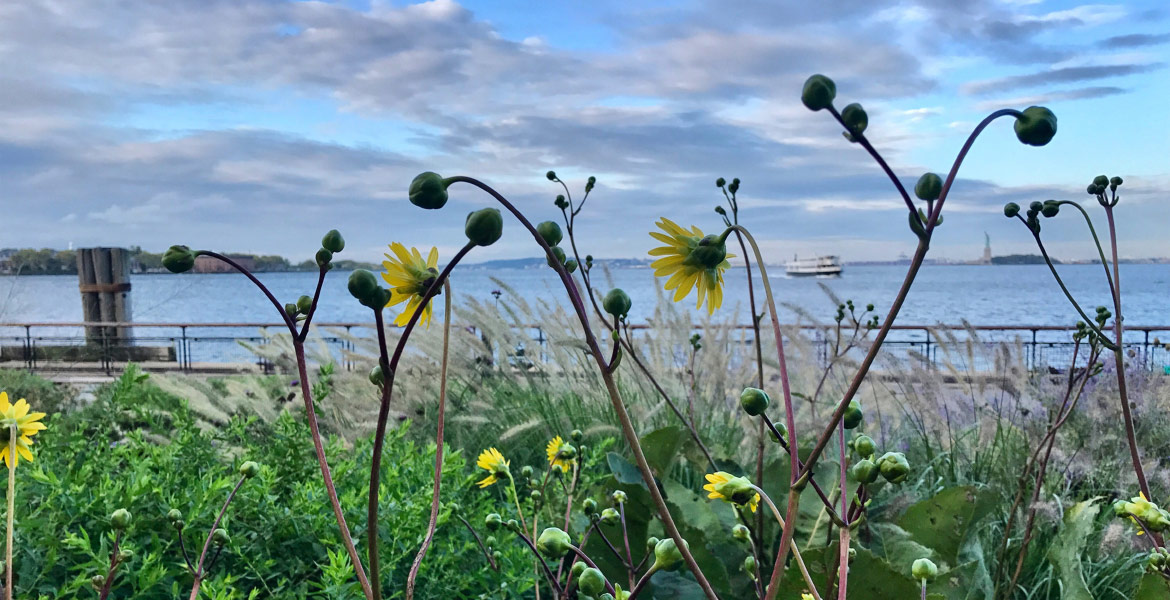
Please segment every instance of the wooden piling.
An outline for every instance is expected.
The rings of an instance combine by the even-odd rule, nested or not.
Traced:
[[[77,251],[79,286],[82,303],[83,317],[86,322],[131,322],[130,283],[130,257],[127,250],[120,248],[87,248]],[[104,341],[115,343],[125,343],[130,337],[129,328],[108,328],[95,326],[86,328],[86,344],[100,344]]]

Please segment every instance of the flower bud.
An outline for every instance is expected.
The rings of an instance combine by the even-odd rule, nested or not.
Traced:
[[[520,473],[523,479],[530,479],[533,475],[534,471],[532,467],[528,465],[526,465],[521,468]]]
[[[586,515],[590,515],[596,512],[598,507],[597,502],[592,498],[586,498],[582,504],[582,510]]]
[[[577,580],[578,591],[588,596],[596,596],[605,591],[606,580],[601,571],[595,568],[590,567],[583,570]]]
[[[745,559],[743,563],[743,569],[754,579],[756,575],[756,568],[757,566],[754,557],[749,555]]]
[[[765,412],[770,402],[770,399],[767,393],[758,388],[746,387],[742,392],[740,398],[740,403],[745,412],[752,416],[759,416]]]
[[[856,103],[851,103],[844,108],[841,112],[842,120],[851,135],[855,136],[859,136],[866,130],[868,123],[868,117],[866,112],[860,104]]]
[[[919,581],[931,581],[938,575],[938,567],[930,560],[926,558],[920,558],[913,562],[911,570],[912,576]]]
[[[1110,186],[1114,191],[1118,187],[1123,184],[1123,179],[1117,176],[1113,176],[1109,181]]]
[[[737,540],[746,542],[750,540],[750,531],[744,524],[736,524],[732,529],[732,537]]]
[[[835,83],[829,78],[820,74],[815,74],[807,79],[803,87],[801,99],[803,104],[811,110],[818,111],[827,108],[831,106],[836,94],[836,90]]]
[[[537,501],[541,500],[542,494],[539,489],[532,489],[529,494],[529,496],[532,500]]]
[[[369,374],[369,381],[376,386],[380,386],[384,385],[384,373],[381,365],[376,365],[371,370]]]
[[[728,191],[734,196],[737,192],[740,186],[740,182],[739,178],[734,178],[728,186]]]
[[[513,531],[520,531],[520,526],[519,522],[515,519],[510,519],[505,522],[505,526],[509,529]]]
[[[646,547],[647,551],[653,552],[660,540],[656,537],[652,536],[646,539]]]
[[[601,523],[608,525],[614,525],[618,523],[620,519],[620,515],[616,509],[612,508],[605,508],[601,514]]]
[[[574,460],[577,456],[577,449],[570,444],[564,443],[566,444],[562,444],[557,454],[561,459],[570,460]]]
[[[131,513],[125,509],[117,509],[110,515],[110,522],[113,529],[118,530],[124,530],[129,524],[131,520]]]
[[[188,271],[193,268],[196,257],[196,253],[190,250],[189,246],[181,245],[173,245],[164,252],[162,259],[163,266],[169,271],[173,273],[182,273]]]
[[[875,482],[880,474],[877,466],[870,459],[862,459],[856,463],[851,467],[850,472],[854,480],[862,484],[871,484]]]
[[[595,176],[589,176],[585,188],[585,192],[588,193],[592,191],[596,184],[597,180]]]
[[[570,436],[573,442],[578,443],[582,441],[584,437],[584,433],[579,429],[575,429],[571,431]]]
[[[99,574],[91,577],[90,580],[92,587],[99,591],[104,588],[106,581],[106,576]]]
[[[334,254],[325,248],[321,248],[316,252],[315,261],[319,268],[330,264]]]
[[[571,274],[575,272],[578,267],[578,262],[574,259],[570,258],[564,262],[564,266],[567,272]]]
[[[1049,218],[1055,217],[1059,211],[1059,203],[1054,200],[1044,201],[1041,209],[1041,213],[1044,217]]]
[[[177,509],[171,509],[167,514],[167,519],[172,523],[182,520],[182,513]]]
[[[1004,213],[1005,217],[1012,218],[1017,216],[1020,211],[1020,206],[1014,202],[1010,202],[1004,205]]]
[[[485,545],[490,548],[496,547],[499,544],[497,539],[494,535],[490,535],[485,538]]]
[[[284,310],[286,314],[290,317],[295,319],[299,313],[299,309],[295,303],[286,303],[284,306]]]
[[[1044,146],[1053,138],[1057,130],[1057,118],[1048,108],[1036,106],[1032,106],[1025,109],[1015,123],[1014,127],[1018,140],[1025,144],[1035,146]]]
[[[221,527],[214,530],[212,537],[212,542],[218,546],[223,546],[230,543],[230,537],[227,531]]]
[[[342,236],[338,230],[333,229],[326,233],[322,240],[321,244],[322,248],[334,253],[339,253],[345,248],[345,242]]]
[[[681,551],[678,548],[673,538],[667,537],[657,542],[654,549],[655,557],[655,561],[652,568],[655,570],[669,569],[681,563],[683,559]],[[684,539],[684,543],[689,549],[689,544]]]
[[[861,405],[859,401],[854,398],[849,404],[844,413],[843,420],[845,429],[853,429],[860,425],[863,419],[863,413]]]
[[[587,445],[578,445],[577,451],[578,455],[583,456],[587,453],[588,449],[589,449]]]
[[[914,191],[916,196],[920,199],[930,201],[937,200],[941,195],[943,184],[942,178],[937,173],[925,173],[920,178],[915,185]]]
[[[502,234],[503,221],[500,211],[494,208],[485,208],[468,214],[465,225],[465,233],[470,242],[478,246],[489,246],[499,240]]]
[[[891,483],[901,483],[907,479],[910,471],[910,466],[903,453],[897,452],[886,452],[877,462],[881,474],[885,479]]]
[[[564,238],[560,227],[555,221],[545,221],[538,224],[536,227],[537,232],[549,246],[556,246]]]
[[[260,466],[259,464],[253,461],[246,461],[239,467],[239,473],[246,478],[252,478],[259,474]]]
[[[722,177],[718,177],[715,183],[718,188],[723,188],[726,184],[726,180]]]
[[[546,178],[550,181],[555,181],[557,178],[555,171],[550,170],[546,172]]]
[[[785,423],[781,422],[776,422],[773,424],[777,431],[770,431],[769,433],[771,440],[775,443],[779,443],[787,438],[787,428]],[[777,437],[777,432],[778,432],[781,437]]]
[[[485,527],[489,530],[498,530],[503,523],[502,517],[497,513],[490,513],[485,518]]]
[[[571,577],[574,579],[578,579],[585,569],[588,568],[588,565],[582,561],[579,560],[574,562],[570,572]]]
[[[611,499],[615,505],[624,504],[629,499],[625,491],[620,490],[616,490],[611,493]]]
[[[697,266],[708,269],[716,269],[726,258],[727,252],[725,242],[720,240],[719,236],[713,235],[708,235],[701,239],[697,246],[692,250],[691,254],[687,259],[688,262],[692,262]]]
[[[632,306],[632,302],[629,296],[620,288],[614,288],[607,293],[603,300],[603,307],[606,312],[618,318],[625,318]]]
[[[557,195],[554,201],[554,205],[558,208],[564,210],[568,208],[569,204],[563,194],[559,194],[561,195]]]
[[[385,304],[380,302],[382,298],[382,289],[373,273],[364,269],[357,269],[352,272],[348,280],[348,289],[352,296],[363,305],[379,311]]]
[[[129,560],[133,558],[135,554],[133,550],[124,548],[118,552],[117,558],[118,562],[124,562]]]
[[[859,435],[854,441],[854,448],[860,457],[867,458],[873,456],[876,451],[876,445],[873,439],[866,435]]]
[[[552,559],[560,559],[571,550],[572,545],[569,534],[559,528],[553,527],[548,527],[539,536],[536,542],[537,550],[543,555]]]
[[[546,254],[546,264],[551,268],[555,269],[559,266],[563,266],[567,260],[565,251],[560,246],[550,246],[550,252]]]
[[[1099,175],[1094,178],[1093,184],[1101,188],[1106,187],[1110,182],[1109,178],[1105,175]]]
[[[412,180],[409,189],[409,201],[416,206],[426,209],[441,209],[448,200],[447,188],[451,183],[436,173],[427,171],[418,175]]]
[[[297,300],[296,304],[297,312],[303,314],[307,314],[312,307],[313,301],[312,297],[306,295],[302,295]]]

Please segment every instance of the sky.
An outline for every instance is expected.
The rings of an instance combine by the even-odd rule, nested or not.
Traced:
[[[543,176],[553,168],[577,195],[590,174],[599,181],[577,223],[583,251],[599,257],[643,257],[654,242],[647,234],[661,215],[709,231],[719,230],[717,177],[740,177],[741,221],[758,236],[770,261],[830,252],[851,261],[893,259],[915,247],[901,199],[864,149],[847,141],[829,114],[808,112],[800,103],[801,85],[813,73],[825,73],[838,83],[837,107],[859,101],[870,114],[867,135],[909,187],[926,170],[945,173],[975,123],[996,108],[1043,104],[1057,113],[1060,132],[1046,148],[1020,145],[1005,118],[985,130],[964,164],[932,243],[933,258],[977,259],[989,234],[995,254],[1036,251],[1024,225],[1002,217],[1003,203],[1055,199],[1091,201],[1084,188],[1098,174],[1123,176],[1118,228],[1124,257],[1170,256],[1170,109],[1170,7],[1160,0],[1089,3],[1060,0],[827,0],[819,3],[760,0],[619,1],[517,0],[292,2],[280,0],[23,0],[0,3],[0,247],[140,246],[157,252],[176,242],[199,248],[311,258],[325,230],[339,228],[349,242],[343,258],[377,260],[390,242],[438,248],[445,258],[465,242],[462,226],[466,212],[490,205],[490,198],[467,186],[454,187],[446,210],[426,212],[407,203],[408,183],[421,170],[473,176],[494,186],[537,222],[559,216],[552,199],[562,190]],[[1044,237],[1055,257],[1073,259],[1093,256],[1083,223],[1066,214],[1045,222]],[[475,251],[471,261],[538,256],[540,252],[511,219],[499,244]]]

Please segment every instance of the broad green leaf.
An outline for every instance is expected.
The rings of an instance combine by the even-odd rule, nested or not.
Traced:
[[[1048,552],[1048,558],[1056,568],[1060,578],[1063,591],[1062,600],[1093,600],[1083,574],[1080,557],[1094,528],[1094,522],[1099,512],[1098,497],[1072,505],[1065,513],[1062,526]]]
[[[965,486],[944,489],[933,497],[911,506],[898,521],[898,525],[909,533],[914,541],[934,550],[941,559],[951,566],[959,563],[958,555],[963,543],[977,521],[986,515],[991,505],[989,496],[978,492],[975,487]]]
[[[1147,572],[1142,578],[1136,594],[1133,600],[1170,600],[1170,583],[1163,577],[1157,573]]]
[[[666,473],[673,462],[679,454],[681,447],[687,436],[680,427],[668,426],[651,432],[641,437],[640,443],[647,461],[653,471],[660,476]]]

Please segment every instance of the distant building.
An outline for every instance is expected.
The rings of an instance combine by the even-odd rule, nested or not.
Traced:
[[[992,257],[989,234],[985,233],[985,246],[980,264],[988,265],[992,264]]]
[[[193,268],[193,272],[200,273],[220,273],[235,272],[235,269],[226,263],[215,258],[202,255],[197,257]],[[231,259],[242,267],[250,271],[255,270],[255,257],[250,255],[228,254],[227,257]]]

